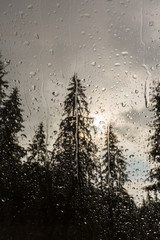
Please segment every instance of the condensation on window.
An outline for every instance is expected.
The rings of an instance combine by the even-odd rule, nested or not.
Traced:
[[[0,14],[0,158],[0,234],[2,240],[19,239],[32,239],[87,240],[95,239],[110,240],[129,239],[158,240],[160,235],[160,147],[160,84],[159,80],[160,68],[159,50],[160,44],[160,2],[156,0],[86,0],[78,1],[70,0],[22,1],[18,0],[12,1],[1,1]]]

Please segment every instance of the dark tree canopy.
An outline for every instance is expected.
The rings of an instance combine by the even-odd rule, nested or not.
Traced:
[[[65,117],[62,121],[60,125],[60,133],[54,147],[56,154],[56,160],[61,170],[64,174],[64,178],[72,180],[77,178],[80,184],[85,184],[91,180],[95,164],[95,159],[96,147],[93,142],[92,137],[90,131],[90,126],[89,124],[90,120],[88,116],[89,112],[85,94],[85,88],[82,84],[81,80],[77,78],[76,73],[72,78],[68,89],[67,89],[69,93],[67,94],[64,106],[64,111]],[[66,171],[67,168],[67,174],[65,177]]]
[[[8,99],[4,102],[4,107],[2,108],[1,115],[1,131],[2,131],[0,155],[1,153],[1,161],[3,162],[16,163],[20,162],[21,159],[25,154],[24,148],[19,145],[18,138],[17,134],[21,131],[23,130],[23,120],[22,113],[21,104],[17,88],[14,88]]]
[[[1,105],[5,96],[6,96],[5,89],[8,88],[8,83],[5,79],[4,81],[4,77],[7,73],[5,70],[3,62],[0,60],[0,108],[1,106]],[[1,54],[0,57],[1,59]]]
[[[71,80],[68,88],[67,89],[69,93],[68,94],[64,103],[64,110],[66,115],[69,116],[76,116],[76,110],[78,114],[83,114],[88,115],[89,111],[88,108],[88,104],[86,100],[86,96],[85,94],[86,88],[82,85],[81,80],[77,78],[77,74],[74,74],[74,75]]]
[[[149,190],[151,190],[156,191],[156,190],[160,191],[160,83],[157,83],[153,90],[151,102],[152,102],[152,108],[151,110],[154,114],[152,125],[153,133],[154,134],[150,137],[149,141],[151,145],[151,149],[149,153],[149,159],[157,164],[157,167],[152,169],[150,172],[150,177],[151,181],[154,181],[154,183],[146,188]]]
[[[41,122],[38,127],[36,131],[31,144],[30,143],[28,149],[29,157],[27,158],[28,162],[39,162],[40,164],[44,164],[46,159],[47,154],[46,141],[46,136],[45,136],[43,123]]]
[[[127,179],[126,168],[126,160],[123,154],[122,148],[119,147],[119,142],[117,137],[111,124],[110,124],[106,133],[105,146],[106,147],[104,149],[105,153],[102,160],[103,171],[104,179],[104,184],[106,184],[109,188],[111,187],[112,188],[123,189],[124,183],[125,183]]]

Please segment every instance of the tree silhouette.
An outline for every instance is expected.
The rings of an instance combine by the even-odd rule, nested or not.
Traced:
[[[25,151],[23,147],[19,145],[18,138],[18,134],[23,128],[23,122],[21,106],[20,99],[18,93],[18,89],[15,87],[7,100],[5,100],[3,108],[1,110],[1,121],[2,125],[1,130],[2,133],[1,138],[0,154],[1,158],[0,162],[1,178],[2,189],[1,194],[2,199],[7,200],[8,204],[3,204],[2,209],[3,211],[3,206],[6,212],[4,212],[5,216],[4,219],[6,219],[9,224],[18,213],[19,206],[21,197],[19,190],[20,184],[21,163],[21,159],[25,156]]]
[[[152,129],[154,130],[154,134],[150,137],[151,151],[150,149],[149,156],[150,160],[157,164],[157,167],[151,169],[150,174],[150,180],[155,182],[147,188],[148,190],[159,191],[160,191],[160,83],[158,83],[153,89],[152,99],[151,100],[152,104],[152,108],[151,110],[154,114],[154,118],[152,124]]]
[[[43,123],[41,122],[38,127],[33,138],[33,141],[29,146],[27,150],[29,154],[29,157],[27,159],[29,163],[32,162],[37,162],[44,165],[45,162],[47,157],[46,140],[45,141],[46,137],[45,136]]]
[[[7,73],[5,70],[3,62],[0,60],[0,109],[2,106],[3,100],[5,97],[6,96],[5,89],[8,88],[8,83],[5,79],[4,81],[4,77]],[[1,59],[1,54],[0,57]]]
[[[131,236],[131,232],[133,232],[134,224],[132,224],[134,221],[134,212],[136,208],[134,203],[133,203],[124,187],[124,183],[127,181],[126,166],[127,165],[126,160],[123,154],[122,148],[119,147],[119,142],[117,137],[111,124],[109,124],[106,134],[105,145],[104,149],[105,153],[102,158],[101,174],[101,178],[100,187],[103,194],[103,199],[102,197],[103,203],[106,207],[105,214],[106,216],[104,222],[106,223],[107,229],[106,236],[110,239],[128,239],[127,236]]]
[[[143,202],[140,213],[140,219],[143,219],[143,225],[141,221],[142,220],[139,220],[141,228],[140,229],[142,235],[145,236],[145,239],[159,239],[160,231],[159,225],[160,217],[159,211],[160,207],[160,203],[158,197],[160,190],[160,83],[155,83],[155,85],[152,89],[152,96],[151,100],[152,106],[151,110],[154,114],[153,119],[151,125],[153,132],[152,136],[149,138],[149,142],[151,147],[149,153],[149,160],[155,163],[156,167],[150,170],[149,176],[147,180],[151,180],[151,184],[150,184],[144,188],[147,192],[147,196],[146,201]]]
[[[56,177],[55,180],[55,184],[57,187],[57,194],[58,192],[57,201],[60,203],[59,208],[59,215],[64,222],[67,221],[68,226],[76,224],[80,224],[81,228],[80,233],[80,237],[82,233],[82,229],[86,228],[85,223],[87,217],[88,211],[88,207],[87,209],[89,191],[92,185],[95,166],[96,152],[96,147],[93,142],[92,137],[90,131],[90,120],[89,115],[88,104],[86,100],[85,92],[85,88],[82,84],[81,80],[77,78],[76,73],[72,78],[69,85],[68,92],[64,104],[64,115],[65,117],[62,121],[60,125],[60,132],[54,146],[55,166],[55,173]],[[77,229],[79,229],[78,225],[77,225]]]
[[[160,204],[159,202],[155,202],[151,197],[149,191],[148,191],[147,195],[148,195],[146,200],[143,200],[143,203],[140,209],[139,210],[139,222],[138,220],[139,237],[140,239],[153,240],[158,240],[160,235],[159,223],[160,217]]]
[[[3,79],[6,74],[6,71],[5,71],[3,62],[0,59],[0,152],[2,155],[3,149],[3,145],[2,147],[4,137],[3,134],[4,134],[5,120],[5,115],[3,114],[4,110],[3,107],[4,109],[4,102],[6,95],[5,90],[8,86],[8,85],[7,81]],[[2,162],[2,157],[1,160]]]
[[[102,159],[103,173],[103,184],[104,184],[113,190],[114,189],[118,191],[120,191],[124,188],[124,184],[127,180],[126,167],[126,160],[123,154],[122,149],[118,146],[119,142],[117,137],[115,133],[114,132],[112,125],[110,124],[108,127],[106,135],[105,143],[105,147],[104,149],[105,153]]]
[[[21,106],[20,99],[18,95],[18,89],[14,87],[13,91],[9,97],[4,103],[4,107],[1,111],[1,121],[3,130],[2,135],[1,150],[0,155],[1,153],[1,161],[5,163],[5,162],[11,166],[16,166],[16,164],[20,163],[21,158],[25,155],[25,151],[24,151],[23,147],[20,146],[18,142],[18,138],[17,134],[23,129],[23,122]]]
[[[65,184],[72,179],[78,182],[79,186],[81,186],[85,184],[89,184],[91,181],[95,164],[94,162],[95,158],[96,148],[95,144],[93,143],[89,125],[89,115],[88,104],[86,100],[85,92],[85,88],[82,84],[80,79],[78,79],[76,73],[71,80],[68,90],[69,92],[64,103],[64,114],[66,117],[62,121],[60,125],[60,133],[58,137],[54,146],[56,158],[57,165],[59,165],[63,173],[63,179]]]

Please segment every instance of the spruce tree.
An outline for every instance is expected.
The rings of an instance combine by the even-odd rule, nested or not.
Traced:
[[[93,142],[92,137],[90,132],[88,102],[87,104],[85,93],[85,88],[82,84],[81,80],[77,78],[76,73],[72,78],[68,89],[67,89],[69,93],[66,97],[64,104],[64,113],[65,117],[62,121],[60,125],[60,132],[58,137],[54,146],[57,164],[63,172],[63,179],[65,184],[72,179],[76,180],[80,186],[91,183],[92,178],[95,165],[95,159],[96,147]]]
[[[38,127],[33,138],[33,140],[31,144],[29,144],[28,151],[29,155],[27,159],[29,163],[32,162],[37,162],[41,164],[41,165],[45,165],[44,164],[46,160],[47,151],[46,146],[46,136],[45,136],[43,123],[41,122]]]
[[[4,80],[4,76],[6,75],[6,71],[5,71],[3,62],[0,59],[0,148],[1,150],[1,146],[3,137],[3,131],[4,127],[2,119],[2,110],[4,106],[4,104],[3,106],[5,98],[6,96],[5,89],[8,88],[8,84],[6,80]]]
[[[105,147],[104,149],[105,153],[102,159],[102,165],[103,171],[101,175],[101,188],[104,192],[103,197],[105,200],[105,205],[108,210],[106,210],[106,218],[105,220],[107,228],[106,227],[107,232],[106,234],[109,239],[117,240],[118,239],[127,239],[127,236],[131,236],[131,232],[133,227],[131,223],[134,222],[133,218],[134,214],[133,214],[135,207],[132,200],[131,200],[124,187],[124,184],[127,180],[127,174],[125,173],[126,169],[126,160],[123,154],[122,148],[119,147],[119,142],[117,136],[114,132],[114,130],[111,123],[107,128],[105,143]]]
[[[125,183],[127,179],[126,168],[126,160],[123,154],[122,148],[121,148],[118,146],[119,142],[117,137],[111,124],[108,127],[106,135],[105,143],[105,147],[104,149],[105,153],[102,159],[103,173],[103,186],[104,184],[109,188],[114,189],[118,191],[119,191],[123,190],[124,186],[124,182]]]
[[[5,70],[3,62],[0,60],[0,109],[2,106],[2,104],[5,97],[6,96],[5,89],[8,88],[8,83],[5,79],[4,81],[4,77],[7,73]],[[1,54],[0,57],[1,59]],[[0,115],[1,117],[1,113]]]
[[[152,124],[152,128],[154,132],[152,136],[150,137],[149,141],[151,145],[151,148],[149,154],[149,160],[153,161],[157,166],[150,171],[150,178],[153,183],[153,181],[155,182],[151,185],[147,187],[147,190],[160,191],[160,83],[158,83],[153,89],[152,99],[151,100],[152,104],[152,108],[151,110],[154,114],[154,118]]]
[[[95,168],[96,151],[96,147],[93,142],[92,137],[90,131],[90,122],[88,106],[85,93],[86,88],[82,85],[82,81],[78,79],[76,73],[72,78],[69,85],[68,89],[68,93],[65,100],[64,105],[64,118],[61,122],[60,127],[60,132],[54,146],[55,178],[55,186],[57,186],[57,197],[58,215],[61,220],[60,221],[66,222],[68,227],[72,226],[76,226],[77,231],[81,231],[76,235],[80,237],[82,233],[86,232],[85,228],[88,226],[89,216],[89,211],[88,207],[89,203],[89,197],[92,186],[93,176]],[[71,236],[66,239],[73,239]]]
[[[6,73],[3,62],[0,59],[0,187],[1,191],[0,196],[1,199],[0,204],[0,215],[1,215],[0,219],[1,221],[6,213],[4,211],[2,201],[4,201],[4,197],[5,193],[4,178],[5,173],[4,168],[4,163],[2,158],[3,146],[2,147],[4,136],[4,121],[2,121],[4,116],[2,115],[2,111],[4,107],[4,103],[6,96],[5,90],[8,86],[8,84],[6,80],[4,80]],[[0,57],[1,59],[1,54]]]
[[[9,223],[15,219],[20,210],[20,207],[22,198],[22,194],[20,185],[21,179],[21,160],[25,155],[25,151],[23,147],[19,143],[18,139],[18,135],[23,128],[23,120],[22,115],[21,104],[17,88],[14,88],[8,99],[6,99],[1,110],[1,134],[0,157],[0,163],[1,185],[1,199],[4,199],[4,204],[7,199],[7,203],[3,205],[1,209],[2,211],[3,221]]]
[[[4,105],[1,111],[2,134],[1,143],[0,156],[1,154],[1,163],[3,163],[13,167],[20,163],[21,163],[21,158],[25,156],[25,152],[23,147],[19,145],[18,138],[18,133],[22,131],[24,127],[23,126],[23,120],[22,113],[21,104],[17,88],[14,88],[8,99],[4,102]]]
[[[44,130],[44,126],[42,122],[41,122],[35,131],[34,137],[27,150],[28,154],[27,161],[23,166],[24,195],[24,199],[25,205],[31,211],[27,211],[28,219],[29,221],[33,221],[33,224],[36,224],[34,220],[35,218],[37,222],[42,223],[44,220],[47,221],[51,215],[50,210],[52,209],[53,199],[52,173],[52,172],[48,165],[48,153],[46,143],[46,138]]]

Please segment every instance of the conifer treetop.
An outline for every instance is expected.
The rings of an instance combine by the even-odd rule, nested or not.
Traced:
[[[8,82],[2,78],[4,78],[4,77],[7,73],[5,70],[5,68],[4,63],[0,60],[0,106],[2,104],[2,100],[6,95],[4,91],[4,88],[8,88]],[[0,59],[1,59],[1,53],[0,55]]]
[[[64,110],[66,115],[71,116],[75,116],[76,112],[76,110],[78,110],[78,114],[81,114],[85,112],[88,116],[89,111],[88,110],[88,104],[86,100],[85,90],[86,90],[85,86],[82,86],[81,81],[81,80],[77,78],[77,74],[74,74],[74,75],[71,79],[69,86],[67,89],[69,92],[69,93],[66,98],[64,104]],[[76,105],[77,103],[77,107]]]

